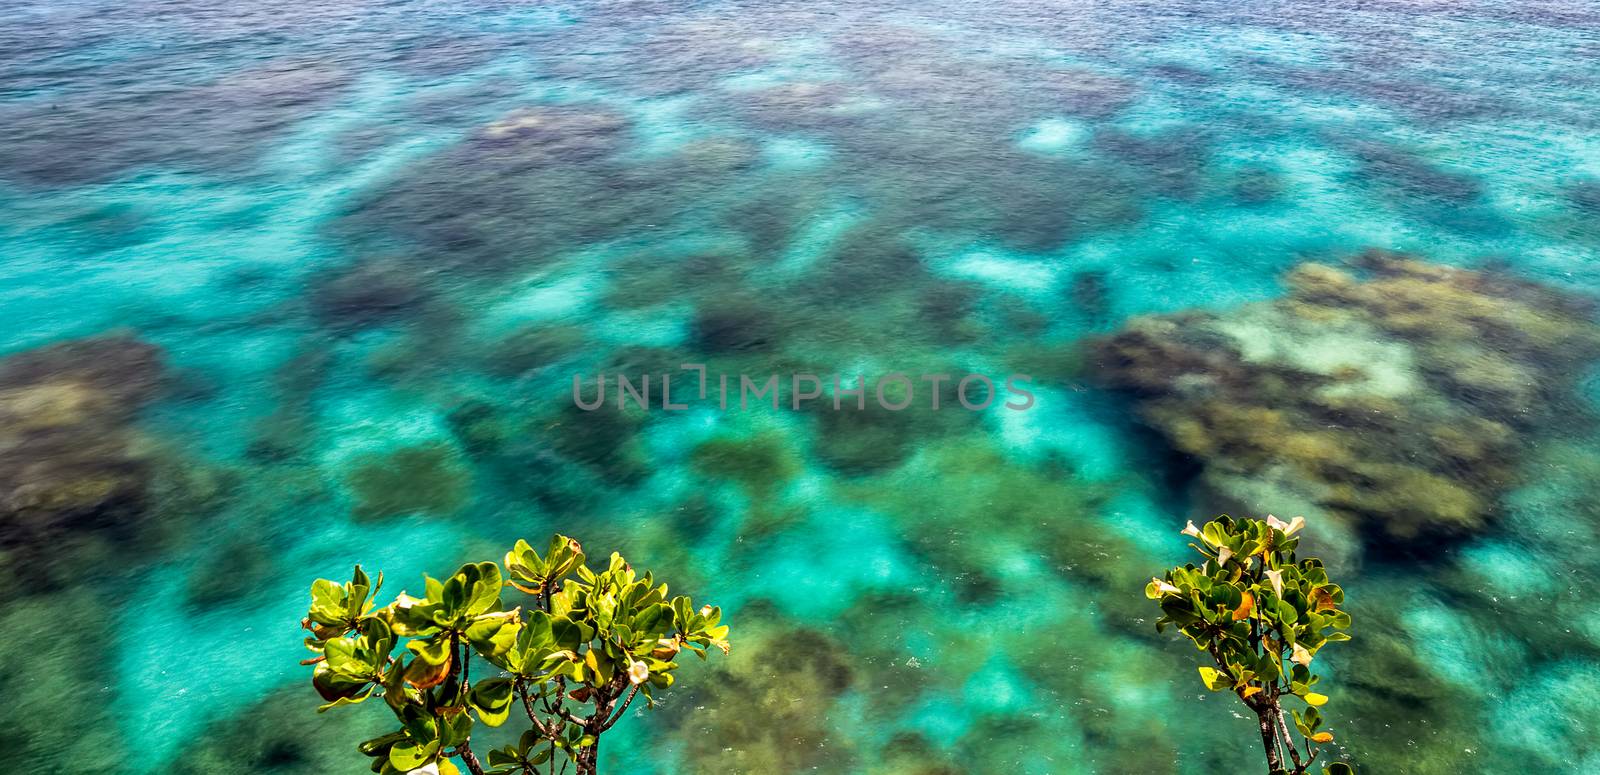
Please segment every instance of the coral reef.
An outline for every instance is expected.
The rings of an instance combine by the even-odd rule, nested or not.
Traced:
[[[259,460],[278,461],[294,456],[311,433],[314,420],[312,402],[315,391],[324,381],[335,362],[334,352],[324,340],[312,340],[276,370],[273,379],[278,403],[272,413],[257,422],[249,449],[250,456]]]
[[[244,772],[265,773],[362,772],[369,760],[356,750],[356,743],[388,731],[393,724],[381,715],[357,712],[316,714],[317,699],[294,687],[273,692],[233,716],[218,720],[169,763],[168,772],[185,775],[221,775]]]
[[[616,151],[625,141],[628,122],[621,116],[608,111],[550,106],[540,106],[519,109],[483,127],[477,135],[477,142],[495,147],[496,152],[514,154],[520,164],[538,165],[599,158]]]
[[[649,475],[651,468],[637,435],[647,421],[644,412],[631,403],[628,410],[619,408],[614,397],[608,396],[608,401],[592,411],[585,411],[572,404],[567,404],[534,425],[534,433],[552,450],[562,457],[587,467],[610,483],[631,486]]]
[[[416,513],[445,516],[458,512],[471,496],[472,475],[448,444],[436,442],[403,447],[385,453],[366,453],[355,459],[347,475],[347,481],[357,500],[353,515],[359,519],[377,519]]]
[[[1089,344],[1091,369],[1104,384],[1131,392],[1141,417],[1180,451],[1199,459],[1217,492],[1239,494],[1244,480],[1267,481],[1282,489],[1286,500],[1312,501],[1355,522],[1369,536],[1407,541],[1478,531],[1491,519],[1500,495],[1517,480],[1517,464],[1532,440],[1570,400],[1579,369],[1600,354],[1600,335],[1587,300],[1499,274],[1440,266],[1375,250],[1358,258],[1351,271],[1311,262],[1288,275],[1289,296],[1223,314],[1190,312],[1134,320],[1121,332]]]
[[[1139,578],[1141,558],[1123,538],[1096,521],[1095,515],[1104,508],[1111,490],[1108,486],[1077,481],[1044,467],[1034,467],[1006,458],[999,449],[971,436],[924,443],[922,453],[892,475],[845,486],[842,494],[892,516],[902,524],[905,538],[921,556],[964,583],[975,583],[980,591],[1020,557],[1030,557],[1078,582],[1103,589],[1122,588]]]
[[[811,130],[835,128],[859,114],[850,104],[857,98],[848,86],[835,82],[824,81],[810,82],[801,81],[775,84],[762,89],[738,93],[736,97],[742,113],[750,122],[758,126],[784,131]]]
[[[801,464],[784,437],[776,433],[765,433],[747,439],[723,437],[712,438],[695,447],[691,453],[690,462],[699,474],[709,477],[729,480],[742,485],[757,503],[769,498],[801,472]]]
[[[850,772],[851,750],[845,736],[830,725],[839,699],[854,683],[852,662],[844,646],[820,632],[786,626],[779,620],[764,620],[761,612],[742,612],[741,627],[746,629],[725,667],[715,668],[720,675],[703,679],[680,702],[683,708],[704,708],[693,713],[677,714],[676,721],[695,733],[683,736],[684,771],[725,773]],[[788,653],[788,657],[774,660],[773,655]]]
[[[11,647],[0,651],[0,690],[8,699],[0,708],[4,745],[16,771],[37,770],[43,762],[70,762],[70,770],[88,772],[124,772],[125,758],[134,743],[118,734],[118,718],[103,699],[111,671],[105,668],[112,663],[114,610],[99,591],[80,589],[42,596],[7,600],[0,612],[0,639]]]
[[[198,80],[199,73],[188,70],[131,90],[105,92],[89,90],[48,101],[7,104],[0,117],[16,133],[0,152],[0,174],[10,180],[51,184],[101,181],[149,164],[196,170],[238,170],[253,162],[303,111],[333,101],[353,79],[353,74],[320,59],[285,57],[265,59],[250,67],[229,72],[210,80]],[[127,62],[105,72],[106,77],[128,85],[138,79],[121,68],[142,68],[143,64]],[[120,120],[104,120],[114,113]]]
[[[928,384],[915,385],[909,396],[903,388],[904,383],[889,382],[884,391],[885,399],[890,403],[911,401],[911,406],[897,410],[890,409],[878,402],[875,384],[868,384],[865,389],[872,393],[860,402],[841,396],[839,408],[835,410],[831,397],[806,406],[817,418],[818,437],[812,452],[831,468],[850,475],[874,473],[894,468],[911,456],[919,445],[976,426],[977,414],[960,409],[954,381],[947,381],[940,384],[940,410],[933,409]],[[969,391],[970,400],[981,401],[976,391]]]
[[[1139,86],[1131,80],[1085,68],[1045,69],[1035,87],[1051,97],[1054,104],[1071,113],[1091,117],[1103,117],[1111,115],[1134,101],[1138,97]]]
[[[607,270],[612,282],[605,299],[608,307],[624,310],[636,310],[679,301],[690,294],[711,295],[735,293],[740,290],[749,261],[748,257],[730,252],[702,251],[676,258],[666,258],[654,252],[641,252],[629,255],[609,266]]]
[[[48,563],[47,552],[62,549],[60,541],[77,541],[73,534],[92,534],[113,541],[131,541],[139,534],[159,462],[159,449],[130,426],[138,410],[159,395],[166,373],[160,349],[126,334],[112,334],[70,341],[15,355],[0,363],[0,553],[0,565],[29,566],[35,561]]]
[[[568,104],[521,109],[481,128],[467,140],[416,164],[408,174],[353,202],[332,230],[356,243],[361,251],[381,252],[402,241],[428,256],[429,271],[455,270],[458,277],[494,276],[547,262],[576,245],[592,244],[672,221],[684,213],[676,203],[694,199],[725,184],[730,165],[711,165],[685,176],[683,159],[672,155],[642,160],[624,158],[632,126],[626,117],[609,107],[590,104]]]
[[[531,324],[516,329],[492,345],[484,354],[485,368],[489,372],[509,376],[516,376],[551,365],[578,350],[584,342],[584,331],[575,326]]]

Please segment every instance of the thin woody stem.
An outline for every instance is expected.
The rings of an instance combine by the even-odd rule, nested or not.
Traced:
[[[464,741],[456,748],[456,754],[460,757],[467,768],[474,775],[486,775],[480,763],[470,748],[468,743]]]
[[[547,727],[534,713],[532,701],[529,695],[526,683],[519,679],[516,685],[516,690],[530,722],[541,735],[546,738],[553,738],[555,734],[551,727]]]
[[[627,696],[614,715],[601,726],[600,731],[604,731],[608,730],[623,717],[629,705],[638,693],[640,685],[635,684],[630,690]]]
[[[1303,763],[1299,752],[1293,741],[1284,717],[1284,710],[1274,701],[1277,724],[1283,735],[1283,739],[1296,768],[1295,772],[1303,773],[1308,765]]]

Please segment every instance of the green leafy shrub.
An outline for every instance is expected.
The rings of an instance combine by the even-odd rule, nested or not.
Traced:
[[[708,605],[696,610],[688,597],[668,597],[668,585],[636,572],[615,552],[603,573],[589,570],[579,542],[556,535],[542,557],[522,540],[504,557],[505,574],[495,562],[467,563],[444,581],[425,576],[425,595],[419,599],[403,592],[384,608],[374,608],[381,577],[375,582],[358,566],[347,584],[320,579],[311,586],[312,605],[302,625],[313,634],[304,642],[314,652],[312,685],[326,702],[321,711],[379,696],[395,715],[399,729],[358,745],[380,775],[423,771],[451,775],[459,772],[451,760],[458,757],[473,775],[555,772],[572,761],[580,775],[596,773],[600,736],[615,725],[639,693],[653,706],[652,691],[673,685],[677,657],[685,648],[704,659],[710,646],[728,652],[728,626],[720,624],[721,610]],[[515,713],[529,725],[516,744],[488,751],[486,767],[469,743],[476,723],[499,728]],[[527,596],[523,605],[507,609],[500,596],[507,585]]]
[[[1300,516],[1287,523],[1269,515],[1266,520],[1234,520],[1225,515],[1198,529],[1191,521],[1183,532],[1199,541],[1190,544],[1207,559],[1198,567],[1189,563],[1149,582],[1145,596],[1159,602],[1163,614],[1156,624],[1158,632],[1173,625],[1212,659],[1216,667],[1199,667],[1202,682],[1212,691],[1231,691],[1256,715],[1271,775],[1307,773],[1333,735],[1324,728],[1320,709],[1329,697],[1313,690],[1320,678],[1310,670],[1316,654],[1328,644],[1349,640],[1350,615],[1342,610],[1344,591],[1330,581],[1319,559],[1296,560],[1299,539],[1293,536],[1305,525]],[[1347,763],[1335,762],[1323,769],[1324,775],[1348,775],[1354,771]],[[1305,710],[1284,709],[1283,703],[1290,696],[1305,704]]]

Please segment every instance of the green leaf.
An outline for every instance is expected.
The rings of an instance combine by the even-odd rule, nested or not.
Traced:
[[[358,694],[348,697],[341,697],[329,703],[324,704],[318,707],[317,711],[321,713],[333,708],[348,705],[358,704],[366,700],[374,693],[377,688],[377,684],[371,684]]]
[[[527,541],[519,539],[502,560],[510,577],[510,582],[520,590],[530,594],[538,594],[546,577],[547,567],[545,561],[540,558]]]
[[[342,585],[327,579],[318,579],[312,583],[311,592],[312,601],[308,617],[319,624],[329,625],[336,624],[343,620],[346,594]]]
[[[551,633],[556,647],[561,650],[576,651],[583,644],[588,642],[594,635],[594,629],[585,624],[563,616],[553,618],[551,622]]]
[[[477,682],[472,689],[469,696],[469,703],[478,713],[481,720],[490,727],[498,727],[507,719],[514,697],[512,680],[508,678],[495,678]]]
[[[346,698],[352,698],[368,689],[370,681],[364,677],[353,677],[335,670],[324,662],[318,664],[314,670],[312,679],[313,687],[324,700],[330,703]]]
[[[595,678],[595,682],[600,685],[608,684],[615,673],[615,666],[612,660],[603,654],[592,648],[584,654],[584,663]]]
[[[522,626],[520,619],[520,608],[510,611],[484,614],[474,619],[467,627],[465,633],[468,642],[486,659],[500,667],[506,667],[506,659],[518,640]]]
[[[466,584],[466,592],[467,596],[464,613],[465,617],[475,617],[486,613],[497,608],[503,581],[499,567],[491,562],[480,562],[466,567],[472,569]]]
[[[444,714],[441,718],[443,722],[440,733],[441,750],[453,749],[469,739],[474,722],[472,715],[465,712]]]
[[[656,640],[671,634],[674,624],[675,616],[671,607],[661,603],[656,603],[644,609],[631,619],[630,627],[636,634],[635,638],[646,638],[650,640]]]
[[[408,735],[403,731],[395,731],[363,742],[358,745],[358,751],[367,756],[387,756],[387,752],[397,743],[406,739]]]
[[[429,764],[436,759],[441,745],[440,740],[434,740],[423,743],[408,738],[397,743],[389,750],[388,757],[389,764],[402,772],[409,772]]]

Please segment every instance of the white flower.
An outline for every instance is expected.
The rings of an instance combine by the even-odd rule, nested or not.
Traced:
[[[630,682],[634,685],[639,685],[649,679],[649,673],[648,666],[642,661],[633,661],[628,670],[628,675]]]
[[[1281,571],[1275,570],[1267,570],[1265,573],[1272,585],[1275,594],[1281,599],[1283,594],[1283,584],[1281,576]]]
[[[1177,594],[1181,592],[1180,589],[1161,579],[1152,577],[1152,582],[1160,593],[1165,594]]]
[[[1303,516],[1298,516],[1286,523],[1272,515],[1269,514],[1266,519],[1267,524],[1271,527],[1281,531],[1288,535],[1292,535],[1305,526],[1305,521]]]
[[[1190,520],[1181,532],[1181,534],[1193,537],[1201,537],[1200,529]]]
[[[1304,666],[1308,667],[1314,657],[1305,647],[1297,643],[1292,646],[1292,652],[1291,661]]]
[[[1234,553],[1231,548],[1224,546],[1219,549],[1217,558],[1220,568],[1225,565]]]
[[[408,775],[439,775],[439,770],[437,761],[408,772]]]

